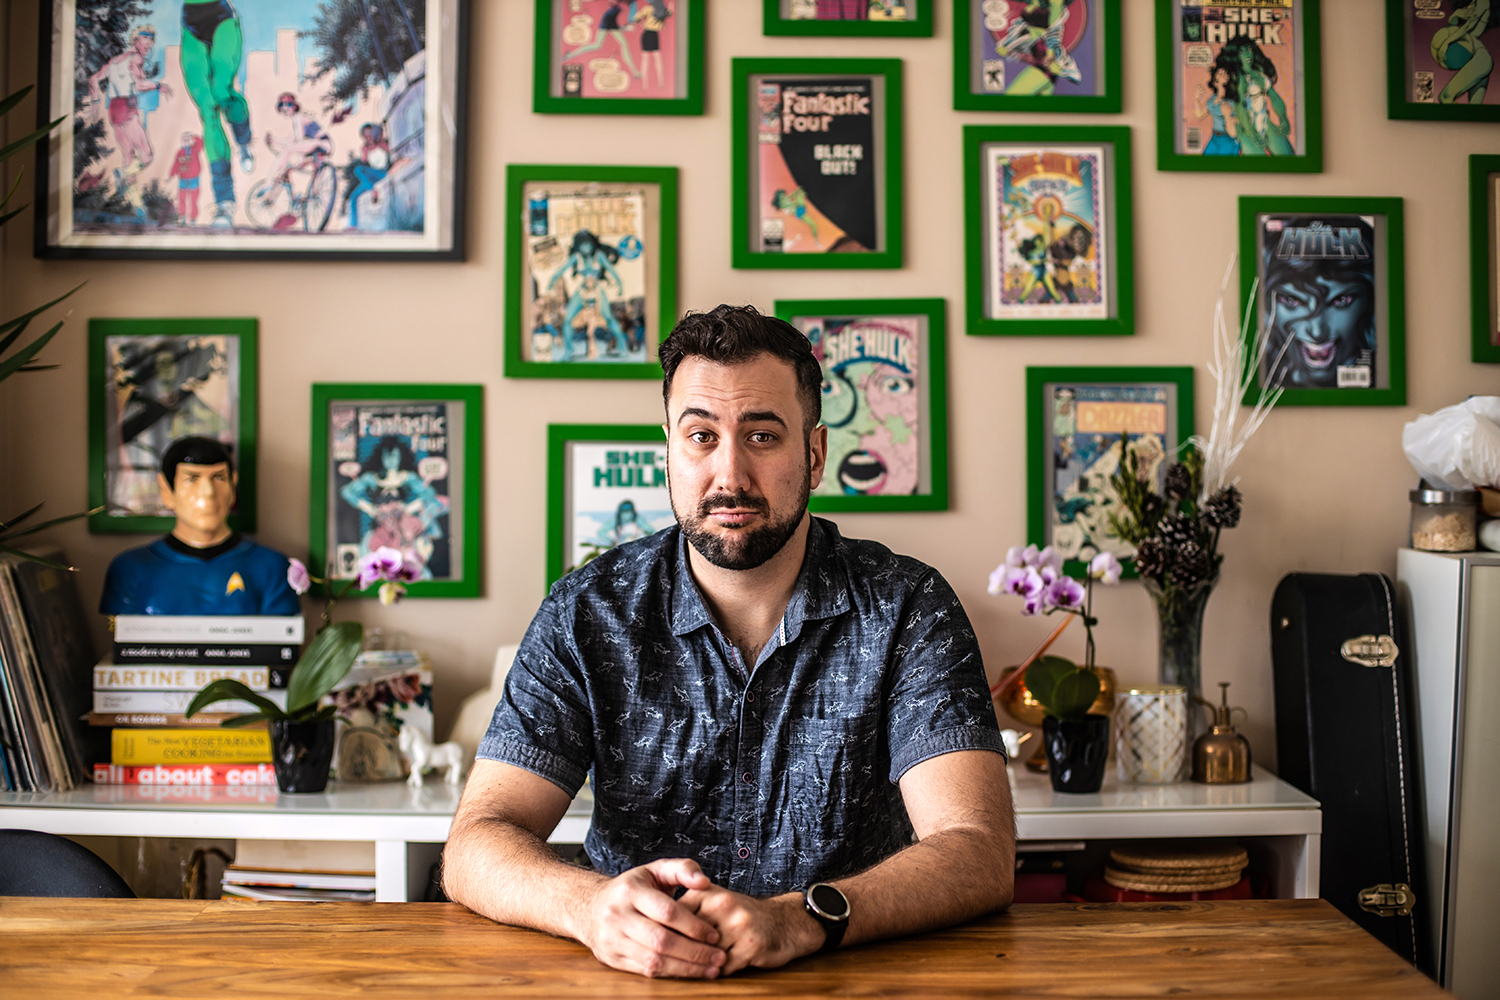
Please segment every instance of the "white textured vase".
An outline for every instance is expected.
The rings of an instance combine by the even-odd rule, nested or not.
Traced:
[[[1138,685],[1117,692],[1114,725],[1118,777],[1121,782],[1152,784],[1174,783],[1184,780],[1189,748],[1190,707],[1186,688],[1181,685]]]

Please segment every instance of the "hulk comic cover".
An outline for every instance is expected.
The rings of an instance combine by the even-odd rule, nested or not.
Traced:
[[[989,216],[989,316],[999,319],[1044,318],[1107,318],[1111,293],[1108,277],[1106,215],[1102,192],[1103,147],[1052,148],[1007,146],[987,149],[987,174],[994,207]]]
[[[645,197],[642,191],[548,190],[534,186],[525,195],[527,202],[522,218],[530,292],[530,332],[527,360],[542,362],[642,362],[646,359],[646,316]]]
[[[782,0],[782,15],[793,20],[849,21],[854,20],[887,21],[904,21],[917,18],[917,5],[931,0]]]
[[[1500,3],[1495,0],[1400,0],[1404,18],[1407,44],[1404,51],[1406,99],[1411,102],[1439,104],[1500,105],[1500,90],[1489,87],[1496,52],[1500,52]]]
[[[331,545],[334,578],[345,579],[355,576],[359,558],[382,547],[398,549],[406,561],[420,567],[420,580],[458,579],[453,526],[463,519],[450,517],[453,497],[462,497],[462,467],[454,469],[451,457],[464,453],[453,435],[462,433],[462,405],[455,402],[335,403],[329,411]]]
[[[635,442],[575,442],[568,445],[566,497],[568,501],[564,565],[568,572],[618,544],[655,533],[675,525],[666,479],[667,445]]]
[[[1110,481],[1122,459],[1122,439],[1136,457],[1141,475],[1159,492],[1171,434],[1171,389],[1152,385],[1050,385],[1046,388],[1050,434],[1047,521],[1048,541],[1066,560],[1079,559],[1087,546],[1125,558],[1135,550],[1109,528],[1109,514],[1118,512],[1120,500]]]
[[[759,252],[790,253],[871,252],[880,249],[877,208],[876,163],[881,151],[876,149],[874,83],[870,77],[789,80],[760,79],[756,87],[757,110],[759,239],[755,249]]]
[[[553,0],[554,91],[563,97],[672,99],[684,96],[678,77],[678,40],[686,5],[682,0]]]
[[[1300,8],[1296,0],[1181,0],[1177,28],[1175,149],[1178,154],[1213,156],[1295,156],[1304,151],[1302,109],[1296,104]]]
[[[971,59],[971,89],[973,93],[1018,96],[1091,96],[1103,93],[1100,72],[1101,37],[1097,16],[1100,0],[964,0],[959,16],[964,16],[964,6],[970,19]]]
[[[897,496],[931,492],[925,414],[932,404],[925,396],[922,350],[922,319],[911,317],[798,317],[794,322],[808,338],[824,371],[823,422],[828,428],[827,470],[814,496]]]
[[[1268,330],[1267,347],[1259,375],[1264,385],[1297,388],[1365,389],[1382,387],[1378,372],[1377,249],[1374,217],[1353,215],[1268,215],[1259,216],[1258,321]]]

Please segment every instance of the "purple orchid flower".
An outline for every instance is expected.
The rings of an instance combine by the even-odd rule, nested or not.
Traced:
[[[1111,552],[1101,552],[1090,561],[1089,573],[1090,577],[1098,580],[1107,585],[1115,585],[1120,581],[1123,568],[1120,562]]]
[[[357,570],[357,585],[360,590],[366,589],[375,583],[396,580],[404,565],[404,560],[401,552],[394,548],[383,546],[359,559]]]
[[[297,595],[305,594],[310,587],[311,583],[310,573],[304,563],[297,559],[290,558],[287,573],[287,582]]]
[[[1085,598],[1085,590],[1082,584],[1070,577],[1061,576],[1048,584],[1043,594],[1043,600],[1047,604],[1060,609],[1073,610],[1082,608]]]

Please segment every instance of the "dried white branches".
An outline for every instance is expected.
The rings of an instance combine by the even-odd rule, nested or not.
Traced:
[[[1224,487],[1238,481],[1230,476],[1230,470],[1246,444],[1268,415],[1284,390],[1279,386],[1269,390],[1264,382],[1278,379],[1262,380],[1249,413],[1241,423],[1240,405],[1249,400],[1256,373],[1269,346],[1269,322],[1250,333],[1255,310],[1256,286],[1253,282],[1243,311],[1240,329],[1236,331],[1229,326],[1225,314],[1225,299],[1237,257],[1232,256],[1222,281],[1214,316],[1213,360],[1207,368],[1216,381],[1212,427],[1206,440],[1199,434],[1191,439],[1204,454],[1204,469],[1200,505]],[[1282,345],[1270,367],[1271,373],[1278,373],[1290,341],[1289,337]]]

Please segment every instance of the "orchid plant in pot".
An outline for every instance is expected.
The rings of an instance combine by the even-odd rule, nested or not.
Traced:
[[[1104,551],[1092,556],[1085,579],[1081,582],[1062,573],[1063,558],[1050,547],[1010,547],[1005,561],[991,574],[989,592],[1024,597],[1023,615],[1076,614],[1084,624],[1086,639],[1084,664],[1051,654],[1039,658],[1027,668],[1024,681],[1033,698],[1044,707],[1043,738],[1053,790],[1078,793],[1098,791],[1102,784],[1109,743],[1109,717],[1088,713],[1100,693],[1100,678],[1095,671],[1095,645],[1093,629],[1099,622],[1092,612],[1094,584],[1116,585],[1123,569],[1116,556]]]
[[[422,567],[394,548],[382,547],[360,559],[356,575],[334,595],[329,580],[311,576],[303,562],[291,558],[287,576],[288,583],[298,595],[305,593],[314,582],[330,586],[322,617],[324,623],[290,674],[284,707],[236,680],[219,678],[197,692],[185,713],[189,717],[215,703],[235,699],[252,704],[258,710],[222,721],[223,726],[236,727],[269,722],[274,768],[279,790],[286,793],[319,792],[325,789],[334,750],[336,706],[320,704],[350,671],[363,646],[363,625],[354,621],[332,622],[332,607],[353,590],[363,591],[379,583],[378,597],[383,605],[395,604],[405,592],[403,583],[419,579]]]

